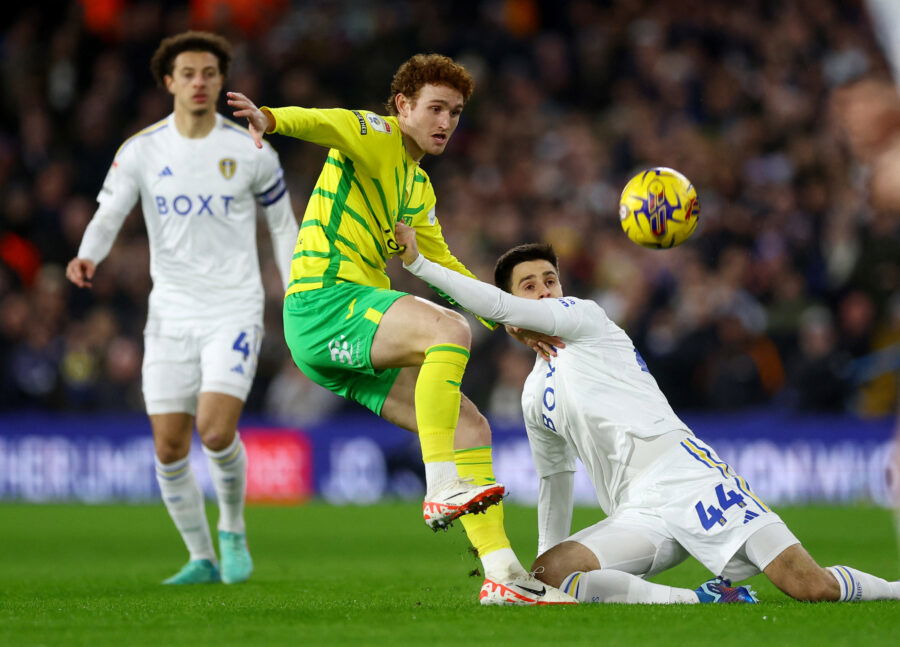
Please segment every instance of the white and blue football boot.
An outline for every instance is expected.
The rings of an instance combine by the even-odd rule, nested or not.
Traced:
[[[749,586],[742,586],[732,587],[730,580],[719,577],[716,577],[705,582],[699,587],[695,591],[701,603],[758,603],[758,599],[754,591]]]

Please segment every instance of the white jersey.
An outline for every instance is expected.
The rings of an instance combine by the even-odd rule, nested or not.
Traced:
[[[900,84],[900,4],[895,0],[868,0],[867,4],[875,31],[880,41],[885,55],[891,66],[895,82]]]
[[[421,256],[406,268],[422,279],[446,292],[465,308],[489,319],[560,337],[566,344],[550,362],[538,357],[533,370],[526,381],[522,398],[524,417],[536,468],[541,477],[575,470],[575,457],[582,461],[596,490],[598,500],[606,513],[611,515],[633,477],[652,460],[653,456],[641,455],[641,439],[650,439],[678,429],[690,434],[688,428],[675,414],[626,333],[611,320],[596,302],[569,297],[535,300],[520,298],[432,263]]]
[[[266,143],[261,151],[254,146],[249,132],[217,114],[215,126],[206,137],[190,139],[177,131],[173,114],[128,139],[118,151],[98,197],[99,207],[86,232],[77,256],[99,263],[107,254],[118,231],[139,197],[149,239],[153,287],[150,297],[147,330],[172,329],[217,321],[262,321],[264,297],[256,243],[256,204],[265,208],[276,259],[285,284],[298,229],[276,152]]]
[[[581,460],[595,488],[599,502],[607,515],[613,512],[633,477],[640,472],[631,465],[634,458],[644,467],[647,461],[638,456],[641,445],[634,440],[654,438],[671,431],[689,429],[674,412],[625,332],[612,321],[597,303],[570,297],[533,302],[551,311],[555,321],[552,330],[542,331],[562,338],[566,346],[548,361],[539,356],[531,373],[526,380],[522,396],[523,413],[537,472],[542,477],[564,471],[573,471],[575,455]],[[520,320],[516,325],[527,327]]]

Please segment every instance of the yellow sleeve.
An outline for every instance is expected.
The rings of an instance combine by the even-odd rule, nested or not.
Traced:
[[[473,279],[478,278],[464,266],[450,251],[443,237],[441,227],[436,218],[434,207],[435,201],[432,199],[429,210],[413,220],[413,226],[416,230],[416,239],[420,253],[429,260]],[[496,329],[499,324],[472,313],[483,325],[492,330]],[[457,305],[457,302],[444,292],[435,287],[431,286],[440,296],[452,304]]]
[[[296,107],[268,108],[263,108],[273,116],[275,123],[273,132],[300,139],[339,151],[355,162],[369,169],[374,169],[386,163],[385,156],[385,145],[401,136],[398,128],[392,126],[389,120],[367,111],[340,109],[320,109]]]

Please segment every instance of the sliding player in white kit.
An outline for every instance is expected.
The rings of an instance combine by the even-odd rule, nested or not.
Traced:
[[[436,265],[417,253],[414,230],[397,224],[397,242],[407,247],[401,255],[405,269],[445,292],[471,312],[504,324],[559,337],[562,341],[555,358],[538,357],[524,387],[522,403],[529,440],[541,484],[539,498],[539,556],[533,567],[537,577],[585,602],[663,603],[756,602],[751,590],[729,583],[764,572],[777,587],[796,599],[806,601],[900,599],[900,582],[890,582],[846,566],[819,567],[779,517],[752,492],[749,486],[676,416],[629,338],[594,301],[563,297],[555,254],[548,245],[523,245],[506,252],[497,263],[494,280],[502,290]],[[607,519],[570,536],[573,482],[576,457],[585,465]],[[716,576],[694,591],[643,581],[683,561],[690,553]]]
[[[163,40],[150,63],[154,76],[174,97],[174,113],[125,141],[117,153],[98,198],[99,207],[86,230],[76,258],[67,267],[67,277],[79,287],[90,287],[96,266],[106,257],[124,220],[140,197],[150,245],[150,270],[153,281],[144,336],[143,393],[154,436],[157,478],[166,506],[191,555],[188,563],[165,584],[245,581],[253,573],[243,516],[246,480],[246,456],[236,426],[255,373],[262,331],[264,297],[256,243],[256,205],[264,207],[278,267],[285,285],[298,229],[276,152],[267,144],[260,150],[251,145],[250,133],[217,114],[216,107],[231,57],[229,42],[220,36],[203,32],[186,32]],[[203,496],[191,470],[189,454],[195,418],[219,504],[219,566],[207,523]]]

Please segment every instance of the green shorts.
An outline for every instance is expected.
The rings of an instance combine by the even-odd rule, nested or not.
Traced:
[[[356,401],[379,415],[384,402],[399,373],[400,368],[374,369],[371,362],[371,348],[373,339],[383,314],[398,299],[407,295],[402,292],[345,282],[330,287],[296,293],[286,296],[283,310],[284,336],[295,363],[305,375],[318,384],[346,398]]]

